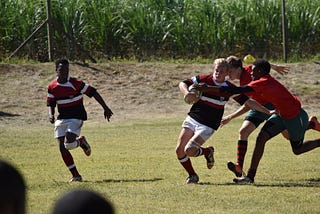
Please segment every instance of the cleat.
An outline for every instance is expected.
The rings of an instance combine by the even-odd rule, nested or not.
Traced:
[[[90,156],[91,152],[91,150],[90,146],[86,140],[84,136],[81,136],[79,139],[80,143],[80,147],[83,149],[84,153],[88,156]]]
[[[320,131],[320,124],[318,120],[317,121],[317,117],[313,116],[309,118],[308,128],[306,129],[313,129],[317,131]]]
[[[250,184],[254,183],[254,180],[250,178],[247,176],[240,178],[234,178],[233,181],[238,184],[249,184],[252,183]]]
[[[236,177],[240,177],[244,175],[244,173],[239,164],[238,163],[234,164],[234,163],[230,161],[230,162],[227,163],[227,165],[228,169],[234,173]]]
[[[215,163],[214,156],[214,149],[213,147],[209,147],[207,148],[211,151],[210,152],[209,154],[205,156],[205,158],[207,162],[207,168],[210,169],[214,166],[214,161]]]
[[[185,184],[194,184],[198,183],[199,179],[198,175],[196,174],[192,175],[190,175],[186,180]]]
[[[82,182],[82,178],[79,174],[79,176],[75,176],[71,178],[68,182],[70,183],[75,182]]]

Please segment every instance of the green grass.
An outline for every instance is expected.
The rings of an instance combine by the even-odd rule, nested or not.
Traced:
[[[319,149],[300,156],[293,155],[289,142],[279,136],[268,143],[256,177],[256,185],[236,185],[232,183],[233,176],[226,168],[227,161],[235,160],[237,132],[242,120],[236,120],[218,130],[205,145],[214,145],[216,164],[212,170],[208,170],[203,157],[192,159],[194,166],[200,177],[200,185],[184,185],[186,174],[176,159],[175,150],[176,143],[183,117],[179,118],[162,118],[153,120],[131,121],[123,123],[99,123],[95,121],[87,121],[83,128],[82,134],[86,136],[92,147],[92,156],[86,158],[81,149],[72,151],[77,167],[84,178],[84,182],[68,184],[66,181],[71,177],[61,158],[57,145],[53,137],[53,128],[50,124],[16,125],[6,126],[1,123],[0,136],[2,151],[0,157],[13,162],[24,175],[28,190],[28,213],[32,214],[43,213],[49,213],[56,199],[62,194],[69,190],[76,188],[84,188],[94,190],[102,194],[113,202],[118,213],[318,213],[320,209],[319,199],[320,185]],[[245,168],[249,165],[255,137],[258,132],[254,132],[250,139]],[[306,140],[316,138],[319,134],[313,131],[309,131],[306,136]]]

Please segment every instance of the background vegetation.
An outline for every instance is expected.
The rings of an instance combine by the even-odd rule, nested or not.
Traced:
[[[90,55],[98,59],[129,58],[136,58],[140,60],[155,58],[213,58],[217,56],[225,56],[232,53],[240,56],[250,53],[256,56],[277,59],[282,57],[281,0],[139,0],[134,1],[122,0],[51,0],[54,24],[53,58],[64,57],[71,59],[87,59],[86,53],[75,44],[80,44],[83,49],[89,51]],[[1,0],[0,15],[0,59],[7,58],[46,18],[46,0],[27,1],[23,0]],[[289,57],[294,58],[306,58],[319,54],[320,46],[320,0],[287,0],[286,5],[288,25]],[[18,52],[16,56],[42,61],[48,61],[46,28],[43,28],[22,50]]]

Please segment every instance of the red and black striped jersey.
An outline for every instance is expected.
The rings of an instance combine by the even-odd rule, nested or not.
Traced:
[[[47,106],[55,107],[57,104],[58,112],[59,112],[58,119],[76,119],[87,120],[87,114],[83,104],[83,93],[90,97],[94,96],[96,89],[80,80],[78,80],[75,78],[69,77],[67,82],[62,84],[58,83],[57,80],[53,80],[48,86]]]
[[[200,123],[216,130],[219,128],[220,124],[224,111],[224,107],[231,95],[227,93],[215,92],[203,92],[201,98],[197,103],[193,104],[188,114],[191,117]],[[208,85],[215,86],[235,86],[234,84],[228,81],[224,81],[223,83],[217,83],[214,79],[212,74],[201,74],[196,76],[195,76],[184,81],[182,81],[189,86],[193,84],[204,83]],[[232,98],[236,101],[242,105],[248,98],[248,97],[242,94]]]

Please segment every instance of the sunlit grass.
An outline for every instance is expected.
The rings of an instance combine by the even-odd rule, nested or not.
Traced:
[[[28,188],[28,214],[49,213],[56,199],[62,194],[71,189],[78,188],[88,188],[99,192],[110,199],[114,204],[118,213],[315,213],[320,210],[319,199],[320,178],[319,155],[319,149],[300,156],[293,155],[289,142],[279,136],[268,143],[256,177],[256,184],[241,186],[232,184],[233,175],[226,168],[227,161],[236,159],[236,153],[237,131],[241,123],[240,119],[232,122],[216,132],[206,145],[214,145],[216,165],[211,171],[207,169],[203,157],[192,159],[194,166],[200,177],[200,185],[184,185],[186,174],[179,163],[174,152],[183,116],[176,118],[170,118],[160,117],[156,119],[135,120],[119,123],[106,123],[88,122],[84,125],[82,134],[86,136],[92,147],[92,156],[86,157],[81,149],[72,151],[77,167],[84,178],[84,182],[70,184],[66,183],[70,175],[60,156],[57,145],[53,137],[53,129],[51,125],[38,124],[5,126],[1,124],[0,138],[2,148],[1,157],[14,163],[24,175]],[[249,147],[245,165],[246,169],[249,164],[257,131],[249,139]],[[306,139],[312,139],[320,136],[317,132],[310,131],[306,134]]]

